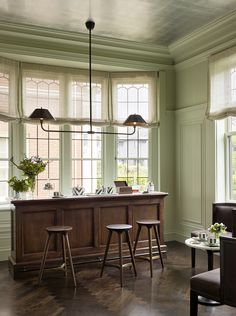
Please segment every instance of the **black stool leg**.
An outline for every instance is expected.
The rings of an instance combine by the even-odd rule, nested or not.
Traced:
[[[123,264],[122,249],[122,232],[120,232],[118,233],[119,245],[119,253],[120,269],[120,279],[121,287],[123,287]]]
[[[152,228],[148,226],[147,227],[148,231],[149,247],[149,253],[150,265],[150,269],[151,277],[153,277],[153,267],[152,252],[152,230],[151,230]]]
[[[135,256],[137,245],[138,242],[141,229],[141,225],[138,225],[138,229],[135,242],[134,246],[133,255]]]
[[[64,267],[65,276],[67,277],[67,269],[66,254],[65,239],[65,237],[62,233],[61,238],[62,248],[62,252]]]
[[[158,249],[161,262],[162,268],[164,268],[163,260],[161,250],[160,244],[160,240],[159,235],[157,231],[157,228],[154,224],[154,230],[156,238]]]
[[[198,312],[198,297],[197,293],[196,293],[191,290],[190,293],[190,316],[197,316]]]
[[[196,253],[195,248],[191,248],[191,260],[192,268],[195,268],[195,261]]]
[[[67,248],[68,252],[68,254],[70,265],[71,270],[74,284],[75,288],[77,286],[76,284],[76,280],[74,270],[72,259],[70,245],[69,240],[67,232],[65,235],[63,234],[65,239],[66,239]]]
[[[128,244],[131,257],[131,259],[134,271],[135,276],[137,276],[137,274],[136,270],[134,257],[131,244],[130,236],[129,231],[126,231],[127,241]]]
[[[112,234],[112,232],[110,229],[109,232],[107,242],[106,248],[103,261],[101,270],[100,275],[100,277],[102,277],[104,269],[105,264],[107,257],[108,252],[111,238]]]
[[[44,250],[43,257],[41,263],[38,282],[40,284],[42,279],[43,273],[45,266],[46,259],[49,247],[50,237],[51,239],[51,235],[49,232],[48,234],[45,245]]]

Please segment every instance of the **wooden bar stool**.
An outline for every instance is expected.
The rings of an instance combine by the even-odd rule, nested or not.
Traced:
[[[149,252],[149,258],[142,258],[149,260],[150,264],[150,269],[151,277],[153,277],[153,259],[157,258],[152,256],[152,228],[154,229],[159,255],[161,262],[162,268],[164,268],[164,267],[161,250],[160,245],[160,241],[159,234],[158,230],[157,230],[160,224],[160,221],[158,220],[140,220],[135,222],[138,224],[138,229],[134,246],[134,250],[133,252],[135,257],[135,255],[137,246],[141,230],[141,228],[145,226],[147,228],[148,232]]]
[[[63,264],[65,271],[66,277],[67,275],[66,252],[66,245],[67,247],[69,262],[73,279],[74,285],[76,288],[76,281],[73,264],[72,259],[70,246],[69,242],[68,233],[72,230],[72,226],[52,226],[46,228],[47,233],[48,233],[45,245],[43,257],[41,263],[39,275],[39,285],[41,282],[44,270],[46,259],[49,247],[50,239],[53,234],[61,234],[62,252],[63,260]]]
[[[109,230],[109,231],[106,248],[102,266],[101,270],[100,277],[102,277],[104,269],[105,266],[109,266],[116,267],[120,269],[120,279],[121,287],[123,287],[123,267],[130,265],[131,263],[125,264],[123,264],[122,243],[122,234],[125,233],[130,253],[131,259],[132,264],[134,271],[135,276],[137,276],[134,258],[131,243],[129,232],[129,231],[132,227],[131,225],[125,224],[112,224],[114,225],[109,225],[105,227]],[[119,252],[119,265],[109,264],[106,263],[108,252],[112,235],[113,232],[116,232],[118,234]]]

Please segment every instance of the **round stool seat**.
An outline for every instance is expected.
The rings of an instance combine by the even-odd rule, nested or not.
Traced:
[[[159,225],[160,223],[160,221],[158,220],[140,220],[136,222],[137,224],[144,225]]]
[[[110,230],[121,231],[128,230],[132,228],[132,225],[124,224],[110,224],[112,225],[107,225],[106,228]]]
[[[53,233],[62,232],[67,232],[72,230],[72,227],[70,226],[50,226],[52,227],[48,227],[46,228],[47,232],[55,232]]]

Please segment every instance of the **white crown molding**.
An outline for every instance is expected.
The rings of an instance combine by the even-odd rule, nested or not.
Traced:
[[[207,26],[202,27],[188,35],[175,42],[169,46],[169,50],[171,55],[174,59],[176,64],[182,63],[189,59],[195,60],[194,62],[196,63],[196,56],[200,56],[200,58],[207,58],[209,55],[236,44],[236,11],[234,11],[229,14],[206,25]]]
[[[70,62],[74,65],[79,64],[88,64],[88,35],[81,33],[71,32],[52,29],[0,21],[0,54],[5,56],[9,54],[16,59],[27,58],[33,57],[33,59],[39,58],[40,63],[42,58],[51,59],[54,64],[61,61]],[[173,66],[173,60],[167,47],[140,43],[110,38],[100,37],[93,34],[92,43],[93,64],[126,68],[131,69],[151,69],[156,70],[161,68],[165,69]]]

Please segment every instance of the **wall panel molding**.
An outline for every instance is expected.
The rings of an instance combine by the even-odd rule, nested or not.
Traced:
[[[7,260],[7,259],[10,254],[10,240],[11,230],[10,223],[10,219],[1,219],[1,215],[2,215],[0,212],[0,261]],[[8,213],[7,215],[9,215]]]
[[[182,241],[189,236],[192,230],[201,229],[205,228],[206,224],[205,185],[205,136],[205,127],[206,121],[205,116],[206,104],[200,104],[182,109],[176,111],[176,183],[176,198],[177,202],[176,233],[176,239]]]

